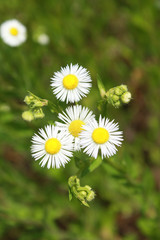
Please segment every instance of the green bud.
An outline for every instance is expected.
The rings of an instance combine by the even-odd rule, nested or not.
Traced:
[[[129,92],[125,92],[121,97],[122,102],[126,104],[128,104],[130,102],[131,98],[131,93]]]
[[[42,112],[44,111],[40,108],[41,109],[35,109],[33,113],[35,119],[40,118],[42,118],[46,115]]]
[[[110,96],[112,94],[113,96],[115,88],[111,88],[109,91]]]
[[[118,102],[114,103],[114,107],[117,108],[119,108],[121,106],[121,102],[120,101],[116,101]]]
[[[87,192],[89,192],[91,189],[92,188],[88,185],[84,185],[86,186],[84,187]]]
[[[87,201],[91,201],[95,198],[95,194],[94,191],[90,191],[86,198]]]
[[[69,191],[69,199],[71,200],[73,196],[77,198],[82,204],[88,207],[90,206],[88,205],[87,201],[91,201],[93,200],[95,195],[93,190],[92,190],[90,186],[87,185],[83,187],[80,186],[80,180],[76,177],[78,176],[71,176],[68,181]]]
[[[127,85],[120,85],[120,89],[124,92],[127,92],[128,90]]]
[[[43,103],[39,100],[34,100],[34,104],[33,107],[42,107],[43,105]]]
[[[30,111],[25,111],[22,113],[22,117],[25,121],[29,121],[29,122],[33,120],[34,120],[34,116],[32,112]]]
[[[131,99],[131,94],[132,93],[128,92],[128,89],[126,85],[122,85],[109,89],[107,93],[106,94],[108,103],[112,105],[116,108],[118,108],[124,104],[129,103]]]
[[[29,96],[27,95],[24,100],[24,101],[27,105],[31,104],[34,98],[32,97],[34,96]]]
[[[68,186],[71,188],[76,185],[76,187],[79,187],[80,185],[80,180],[76,177],[78,176],[71,176],[68,180]]]
[[[48,104],[48,100],[44,99],[42,99],[38,97],[30,92],[29,91],[29,95],[26,96],[24,100],[24,102],[28,105],[30,105],[32,102],[32,109],[36,107],[40,107],[47,106]]]
[[[76,176],[71,176],[68,180],[68,185],[70,188],[75,185],[75,180]]]
[[[34,103],[33,107],[35,108],[36,107],[42,107],[48,105],[48,100],[44,99],[42,100],[38,99],[40,100],[34,99]]]
[[[117,102],[119,100],[119,96],[115,95],[112,97],[112,101],[114,102]]]
[[[120,87],[116,87],[115,90],[115,94],[119,96],[122,95],[123,92]]]
[[[84,191],[80,191],[80,194],[83,198],[87,197],[87,193]]]
[[[70,189],[73,195],[77,197],[77,198],[80,197],[79,195],[79,191],[78,193],[77,190],[76,184],[74,187],[73,185],[71,189]]]

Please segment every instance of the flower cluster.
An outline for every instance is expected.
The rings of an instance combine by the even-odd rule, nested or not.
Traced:
[[[80,184],[80,182],[79,178],[76,177],[78,176],[71,176],[68,181],[69,193],[69,198],[71,201],[73,196],[77,198],[82,204],[88,207],[89,207],[88,201],[89,202],[93,200],[95,196],[95,192],[92,190],[90,186],[86,185],[83,188]]]
[[[64,101],[77,104],[70,106],[57,115],[60,121],[55,121],[55,126],[49,125],[44,128],[39,130],[38,134],[34,134],[32,141],[32,148],[31,146],[32,155],[36,160],[41,159],[41,165],[44,166],[58,168],[65,165],[69,161],[72,156],[73,152],[81,149],[90,156],[96,158],[100,152],[102,159],[114,155],[117,151],[117,146],[120,146],[123,140],[122,133],[119,129],[118,123],[111,121],[107,118],[103,118],[100,114],[98,122],[93,112],[86,107],[79,105],[77,103],[81,98],[86,96],[90,90],[92,81],[89,72],[84,68],[78,64],[74,65],[66,66],[66,67],[55,73],[51,79],[51,86],[55,95],[60,101]]]
[[[131,98],[131,94],[128,90],[127,86],[125,85],[121,85],[110,89],[109,90],[106,94],[107,99],[108,103],[112,104],[115,108],[119,108],[120,106],[124,104],[128,104],[130,102]]]
[[[22,117],[25,121],[29,121],[29,122],[35,119],[42,118],[45,116],[43,112],[42,107],[47,106],[48,104],[48,100],[44,99],[42,99],[38,97],[31,93],[28,93],[30,94],[26,96],[24,100],[24,102],[28,105],[29,109],[30,110],[25,111],[22,113]]]

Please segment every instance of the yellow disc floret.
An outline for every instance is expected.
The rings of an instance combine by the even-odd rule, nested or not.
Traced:
[[[80,120],[75,120],[71,122],[68,128],[69,131],[74,137],[78,137],[80,133],[83,129],[82,130],[82,125],[86,124],[82,121]]]
[[[104,128],[100,127],[95,129],[94,130],[92,134],[92,138],[94,142],[98,144],[102,144],[108,141],[109,137],[109,132]]]
[[[71,90],[76,88],[78,84],[78,79],[75,75],[71,74],[69,74],[63,78],[63,85],[66,89]]]
[[[14,36],[17,36],[18,35],[18,31],[17,28],[12,27],[10,30],[10,34]]]
[[[55,138],[51,138],[47,140],[45,144],[45,148],[46,152],[52,155],[58,153],[61,148],[61,144],[59,140]]]

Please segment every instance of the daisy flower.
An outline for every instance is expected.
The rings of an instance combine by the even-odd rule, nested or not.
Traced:
[[[79,64],[73,65],[72,64],[69,66],[67,65],[66,67],[62,68],[61,67],[61,71],[55,72],[52,78],[51,83],[51,87],[53,88],[53,92],[56,96],[58,100],[59,99],[64,102],[66,100],[67,104],[69,102],[73,103],[74,102],[78,102],[81,98],[86,96],[88,94],[91,87],[91,80],[89,72],[84,68],[83,67],[78,65]]]
[[[65,112],[59,113],[58,118],[63,121],[63,123],[57,122],[56,121],[56,125],[62,129],[66,130],[68,134],[70,134],[74,139],[74,150],[80,150],[80,140],[79,135],[83,129],[83,125],[85,125],[95,117],[95,116],[92,111],[91,111],[87,108],[80,105],[73,105],[75,106],[68,107]]]
[[[32,155],[35,159],[36,160],[41,159],[40,163],[43,168],[47,163],[47,168],[60,168],[61,164],[64,167],[66,163],[70,161],[70,157],[72,157],[72,153],[73,147],[72,140],[73,138],[69,135],[68,135],[63,131],[58,131],[60,130],[56,127],[52,125],[48,125],[43,129],[39,129],[39,132],[32,137],[32,144],[31,149]]]
[[[12,20],[8,20],[1,24],[0,29],[0,35],[4,42],[8,45],[13,47],[18,46],[24,42],[25,42],[27,37],[26,34],[26,27],[19,22],[18,20],[14,19]]]
[[[95,158],[97,158],[99,150],[100,148],[101,152],[101,155],[102,159],[107,156],[108,157],[112,156],[112,155],[116,154],[117,149],[116,146],[120,146],[123,139],[122,135],[122,131],[118,131],[119,129],[118,123],[114,123],[114,120],[110,122],[109,119],[102,118],[100,114],[99,121],[98,123],[94,118],[88,125],[83,126],[84,131],[80,132],[81,146],[87,154]]]

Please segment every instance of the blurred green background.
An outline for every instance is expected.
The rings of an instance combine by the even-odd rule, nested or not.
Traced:
[[[27,27],[28,35],[27,41],[19,47],[13,48],[7,45],[0,39],[0,140],[0,240],[30,240],[34,239],[51,240],[144,240],[150,239],[155,240],[160,240],[160,141],[159,126],[160,114],[159,110],[160,96],[160,0],[148,0],[144,1],[134,0],[87,0],[76,1],[66,0],[62,1],[54,0],[37,1],[29,0],[25,1],[17,0],[0,0],[0,23],[15,17]],[[90,208],[85,208],[76,198],[69,202],[68,197],[67,181],[70,176],[75,174],[77,169],[73,160],[63,168],[57,170],[42,168],[31,158],[30,149],[30,140],[34,132],[40,127],[55,119],[56,115],[45,109],[46,117],[42,120],[36,120],[30,123],[22,120],[21,115],[27,108],[23,100],[29,90],[39,97],[48,99],[55,102],[55,98],[50,87],[50,78],[54,72],[70,63],[82,65],[90,71],[93,82],[93,87],[87,98],[80,102],[99,114],[96,105],[101,98],[97,88],[97,74],[99,74],[107,90],[121,84],[127,84],[133,98],[130,104],[117,110],[110,105],[107,109],[106,116],[119,122],[120,129],[124,131],[124,143],[114,159],[115,162],[124,167],[127,175],[122,176],[108,164],[104,163],[92,173],[81,179],[82,185],[88,184],[96,191],[96,197]],[[42,46],[33,40],[39,26],[43,28],[50,38],[50,44]],[[141,189],[133,187],[128,180],[128,176],[137,184],[141,185]]]

